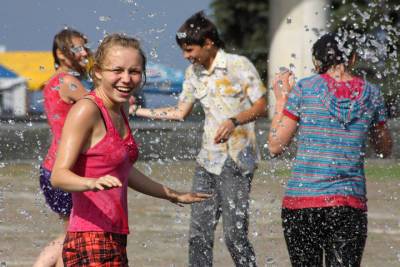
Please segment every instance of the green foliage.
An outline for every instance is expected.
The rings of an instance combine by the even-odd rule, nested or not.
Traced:
[[[268,0],[237,0],[233,1],[225,0],[214,0],[211,5],[214,11],[215,22],[218,28],[222,38],[226,44],[226,48],[228,51],[247,56],[255,65],[264,81],[266,81],[267,76],[266,69],[267,71],[268,41]]]
[[[361,55],[357,70],[372,82],[381,86],[392,118],[400,115],[400,93],[399,89],[400,85],[399,69],[400,29],[400,0],[355,0],[351,1],[341,0],[333,0],[331,8],[331,17],[328,25],[333,31],[342,30],[358,36],[357,46],[363,48],[364,54]]]
[[[368,162],[366,165],[365,173],[368,180],[371,181],[371,180],[376,181],[394,180],[399,181],[400,179],[400,164],[399,164],[395,162],[386,162],[384,161],[382,162],[377,161],[373,163],[372,164]]]
[[[340,29],[359,34],[359,46],[367,52],[362,55],[357,66],[358,73],[364,76],[372,82],[382,87],[391,117],[396,117],[400,115],[400,77],[399,73],[400,23],[400,0],[331,0],[331,14],[327,26],[332,31]],[[267,78],[267,61],[269,45],[268,24],[269,0],[214,0],[211,5],[214,11],[215,21],[223,38],[226,42],[227,50],[236,53],[245,55],[253,61],[265,82]]]

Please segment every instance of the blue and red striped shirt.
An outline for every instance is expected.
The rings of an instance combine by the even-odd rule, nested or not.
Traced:
[[[289,179],[286,192],[283,201],[283,207],[293,209],[340,206],[347,206],[367,210],[366,185],[364,171],[364,165],[365,147],[369,131],[372,126],[386,121],[386,111],[382,95],[379,89],[366,81],[356,77],[348,82],[338,82],[328,75],[316,75],[300,80],[295,86],[290,94],[284,113],[288,117],[298,121],[299,127],[297,139],[298,145],[291,178]]]

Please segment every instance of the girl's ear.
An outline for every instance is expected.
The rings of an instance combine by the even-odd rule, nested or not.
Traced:
[[[93,68],[93,73],[98,80],[101,80],[102,78],[101,69],[96,65],[94,65]]]
[[[66,59],[66,57],[62,52],[60,49],[56,49],[56,54],[59,60],[62,61]]]

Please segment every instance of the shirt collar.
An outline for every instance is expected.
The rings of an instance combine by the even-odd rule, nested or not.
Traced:
[[[199,65],[195,66],[196,69],[200,74],[205,75],[211,75],[215,70],[216,69],[226,69],[227,67],[227,62],[226,57],[227,57],[225,52],[223,49],[219,49],[214,59],[210,69],[209,71],[205,69],[202,65]]]

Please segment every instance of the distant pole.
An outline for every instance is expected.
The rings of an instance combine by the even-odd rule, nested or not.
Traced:
[[[320,32],[326,29],[326,25],[328,5],[329,0],[270,0],[270,28],[271,44],[269,52],[268,71],[268,85],[270,86],[273,77],[280,67],[291,67],[297,77],[299,78],[310,75],[313,67],[312,63],[311,50],[312,45],[317,38],[316,32]],[[271,118],[274,110],[275,100],[272,90],[269,90],[269,117]]]

